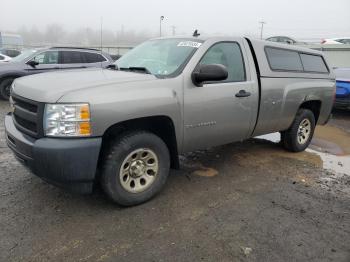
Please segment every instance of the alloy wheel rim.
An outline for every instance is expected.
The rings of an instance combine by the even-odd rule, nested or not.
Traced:
[[[155,153],[151,149],[145,148],[141,148],[143,149],[138,149],[130,153],[124,160],[120,168],[119,176],[122,187],[127,191],[131,193],[139,193],[144,191],[150,187],[154,182],[158,173],[159,168],[159,164],[158,159]]]
[[[311,123],[309,119],[304,119],[300,122],[297,135],[298,142],[300,145],[304,145],[309,139],[311,132]]]

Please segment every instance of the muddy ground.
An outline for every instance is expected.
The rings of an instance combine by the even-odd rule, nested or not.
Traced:
[[[347,165],[350,136],[350,112],[335,112],[335,117],[328,126],[317,131],[314,145],[306,152],[295,154],[286,152],[277,144],[260,138],[189,154],[182,158],[182,168],[178,171],[172,171],[166,186],[162,193],[148,203],[133,208],[121,208],[110,202],[100,190],[90,196],[73,195],[47,184],[31,174],[16,161],[4,141],[3,117],[8,108],[5,102],[0,103],[0,261],[215,261],[350,261],[350,169]]]

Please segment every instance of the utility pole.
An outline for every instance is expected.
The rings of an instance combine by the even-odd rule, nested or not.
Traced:
[[[263,39],[263,32],[264,24],[266,24],[266,22],[264,21],[259,21],[260,25],[261,24],[260,39]]]
[[[103,18],[101,15],[100,20],[100,41],[101,51],[102,53],[103,41]]]
[[[100,30],[100,40],[101,50],[101,54],[102,56],[103,48],[103,18],[101,15],[100,20],[100,27],[101,25]],[[102,60],[101,62],[101,69],[102,67]]]
[[[124,37],[124,25],[122,23],[121,28],[121,36]]]
[[[172,25],[174,26],[171,26],[172,30],[172,35],[175,36],[176,34],[176,26]]]
[[[86,28],[86,44],[88,47],[89,43],[89,30],[87,26]]]
[[[159,27],[160,38],[162,35],[162,21],[163,21],[165,17],[164,16],[160,16],[160,29]]]

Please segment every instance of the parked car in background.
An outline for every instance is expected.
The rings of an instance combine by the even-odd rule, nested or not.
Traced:
[[[336,96],[335,105],[334,103],[335,108],[344,109],[350,109],[350,68],[337,68],[333,71],[335,71],[336,77],[336,87],[337,87],[336,92]]]
[[[21,54],[21,51],[20,51],[16,49],[1,48],[0,51],[0,53],[8,56],[12,58],[13,58]]]
[[[0,54],[0,65],[2,63],[11,61],[12,58],[6,55],[2,54]]]
[[[0,66],[0,97],[6,100],[9,99],[11,85],[14,79],[22,76],[39,73],[67,69],[72,69],[92,67],[100,67],[104,68],[111,64],[114,60],[108,54],[95,49],[56,47],[41,49],[35,49],[23,51],[20,55],[14,58],[8,63]]]
[[[321,52],[299,47],[237,37],[197,38],[163,38],[150,40],[131,50],[116,61],[115,66],[108,69],[90,69],[40,74],[16,79],[11,94],[12,113],[5,116],[6,141],[17,157],[37,175],[47,181],[81,193],[91,193],[96,181],[101,183],[104,190],[115,203],[127,206],[139,204],[150,199],[164,187],[170,167],[179,168],[179,154],[230,143],[273,132],[281,132],[281,144],[289,151],[300,152],[308,147],[317,124],[326,124],[332,110],[335,92],[335,76]]]
[[[344,37],[342,38],[337,38],[323,39],[321,42],[321,44],[350,44],[350,37]]]
[[[266,41],[270,41],[275,42],[289,44],[295,44],[299,43],[298,41],[290,37],[284,36],[272,36],[274,37],[270,37],[266,39]]]

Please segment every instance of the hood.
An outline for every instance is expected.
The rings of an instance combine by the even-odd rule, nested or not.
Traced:
[[[64,95],[70,92],[79,90],[104,86],[109,85],[116,85],[124,83],[141,81],[156,80],[155,76],[147,74],[129,72],[125,72],[114,70],[96,68],[92,69],[75,70],[65,71],[58,71],[22,77],[15,80],[13,87],[13,92],[18,95],[35,101],[53,103],[59,100]]]
[[[25,64],[18,62],[14,62],[10,60],[10,61],[0,63],[0,74],[4,72],[6,72],[12,70],[17,70],[23,68],[24,68]]]

